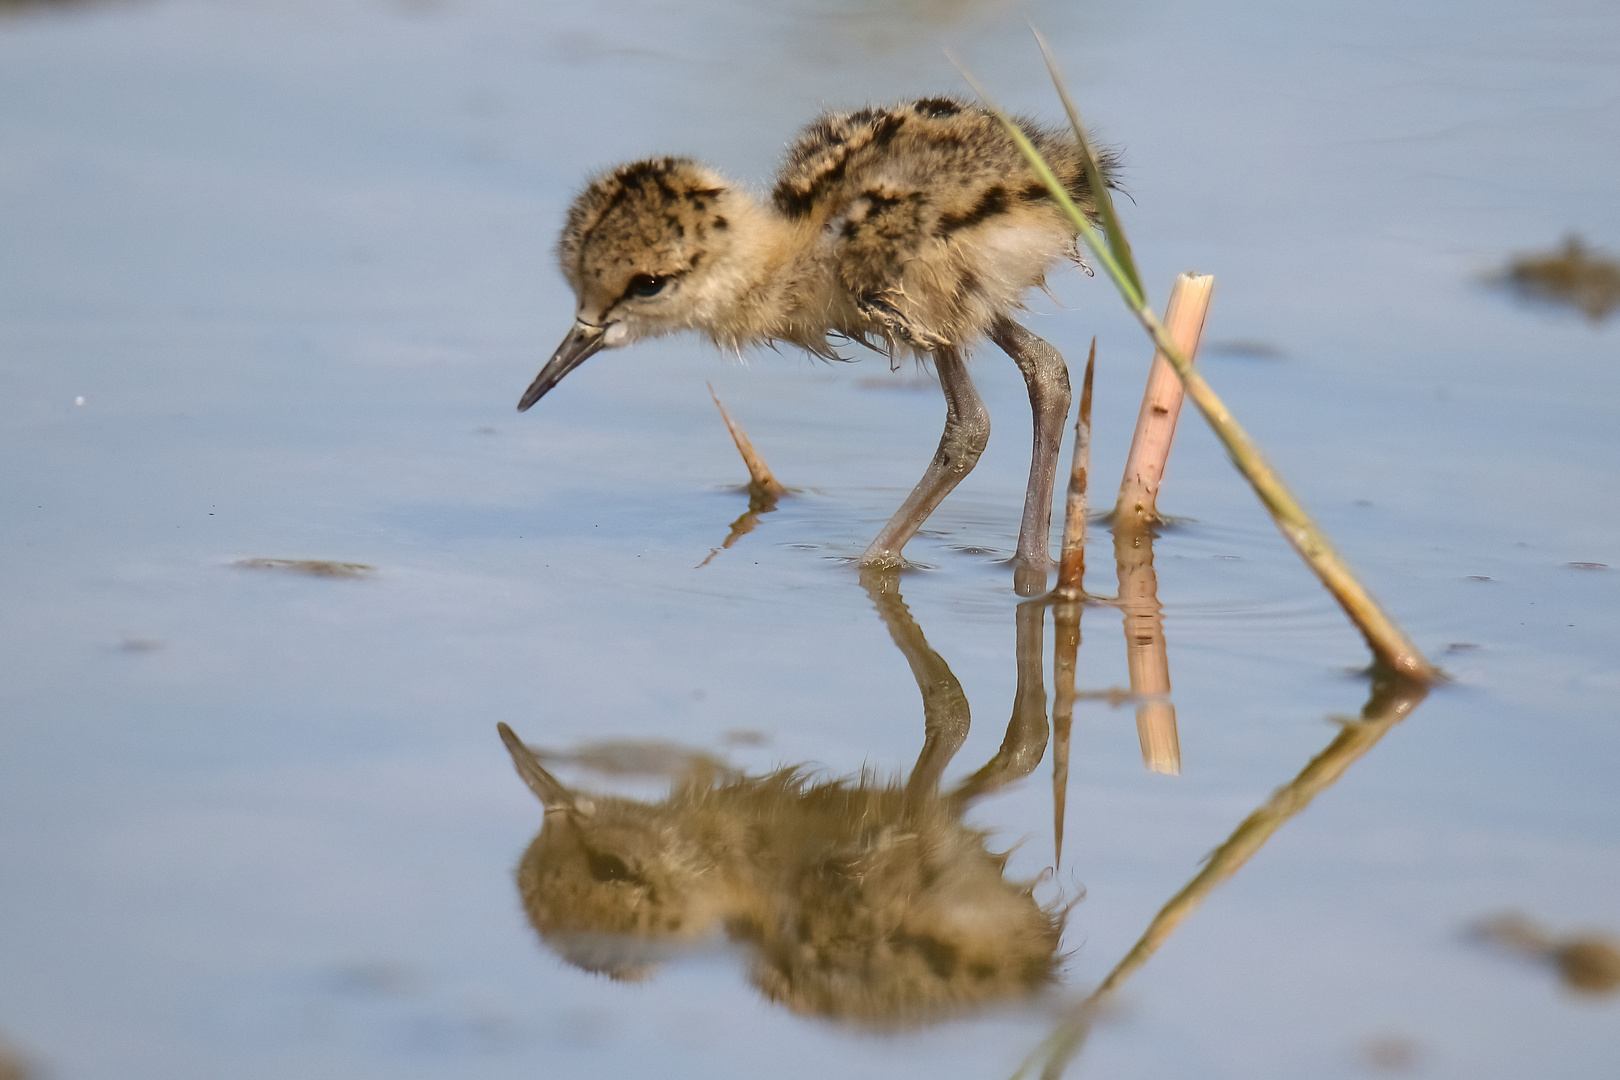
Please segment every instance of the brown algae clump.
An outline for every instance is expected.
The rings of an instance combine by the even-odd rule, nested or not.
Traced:
[[[1592,931],[1567,935],[1555,935],[1521,913],[1510,912],[1483,920],[1472,928],[1472,936],[1478,941],[1552,966],[1567,989],[1581,995],[1608,996],[1620,991],[1620,941],[1608,934]]]
[[[1580,309],[1592,322],[1602,321],[1620,305],[1620,263],[1589,248],[1579,236],[1572,234],[1566,238],[1563,249],[1548,253],[1530,253],[1514,257],[1498,279],[1525,299],[1556,303]]]
[[[327,578],[362,578],[373,572],[375,568],[367,564],[322,560],[265,558],[249,558],[236,561],[233,566],[245,569],[274,570]]]

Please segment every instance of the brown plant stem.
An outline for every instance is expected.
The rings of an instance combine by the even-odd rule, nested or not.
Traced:
[[[1096,340],[1093,336],[1083,379],[1071,470],[1066,499],[1063,537],[1055,593],[1060,599],[1077,600],[1083,597],[1084,555],[1088,510],[1088,478],[1091,435],[1091,410],[1096,351]]]

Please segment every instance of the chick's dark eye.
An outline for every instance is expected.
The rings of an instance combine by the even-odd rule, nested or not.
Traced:
[[[635,882],[637,878],[625,861],[613,854],[587,850],[586,854],[589,871],[595,880],[601,882]]]
[[[669,279],[665,277],[643,274],[637,274],[631,278],[627,291],[627,295],[640,298],[652,297],[662,291]]]

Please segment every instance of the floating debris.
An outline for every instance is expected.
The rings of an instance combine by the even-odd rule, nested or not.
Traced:
[[[145,653],[158,651],[163,648],[163,643],[155,639],[135,637],[125,637],[118,645],[119,651],[134,653]]]
[[[375,567],[366,564],[321,560],[264,558],[241,559],[232,565],[239,568],[282,571],[326,578],[361,578],[375,571]]]
[[[1568,562],[1567,565],[1572,568],[1584,570],[1597,570],[1608,569],[1608,565],[1603,563],[1579,561]]]
[[[0,1041],[0,1080],[28,1080],[32,1072],[20,1055],[11,1046]],[[4,0],[0,0],[0,10],[4,10],[5,6]]]
[[[1577,308],[1593,322],[1602,321],[1620,305],[1620,263],[1589,249],[1578,235],[1570,234],[1561,250],[1515,256],[1496,279],[1527,300],[1555,303]]]
[[[1600,932],[1584,932],[1562,936],[1554,935],[1522,913],[1510,912],[1483,920],[1472,928],[1472,937],[1482,942],[1550,965],[1556,970],[1566,988],[1582,995],[1605,996],[1620,992],[1620,939]]]
[[[0,0],[0,15],[36,9],[60,8],[84,6],[94,2],[104,2],[104,0]],[[0,1080],[10,1080],[9,1075],[0,1070]]]
[[[1409,1035],[1390,1033],[1371,1037],[1360,1045],[1361,1056],[1366,1065],[1375,1070],[1392,1072],[1412,1070],[1417,1066],[1421,1057],[1421,1045]]]
[[[325,981],[330,989],[338,994],[366,997],[398,997],[411,995],[422,989],[424,980],[417,972],[404,965],[386,961],[362,961],[339,965],[330,970]]]
[[[1285,353],[1281,348],[1269,342],[1256,339],[1226,339],[1209,342],[1203,345],[1203,351],[1207,354],[1232,357],[1271,360],[1284,359]]]

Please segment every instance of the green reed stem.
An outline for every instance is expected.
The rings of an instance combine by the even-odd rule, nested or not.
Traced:
[[[958,69],[1004,128],[1113,282],[1129,308],[1180,377],[1186,391],[1222,443],[1235,467],[1243,474],[1288,541],[1360,630],[1378,663],[1409,678],[1429,682],[1439,677],[1439,672],[1369,594],[1326,536],[1265,460],[1259,448],[1172,340],[1148,302],[1128,244],[1079,119],[1050,55],[1042,42],[1054,82],[1073,123],[1100,221],[1118,243],[1110,243],[1074,201],[1046,161],[1018,125],[992,101],[985,89],[958,64]]]

